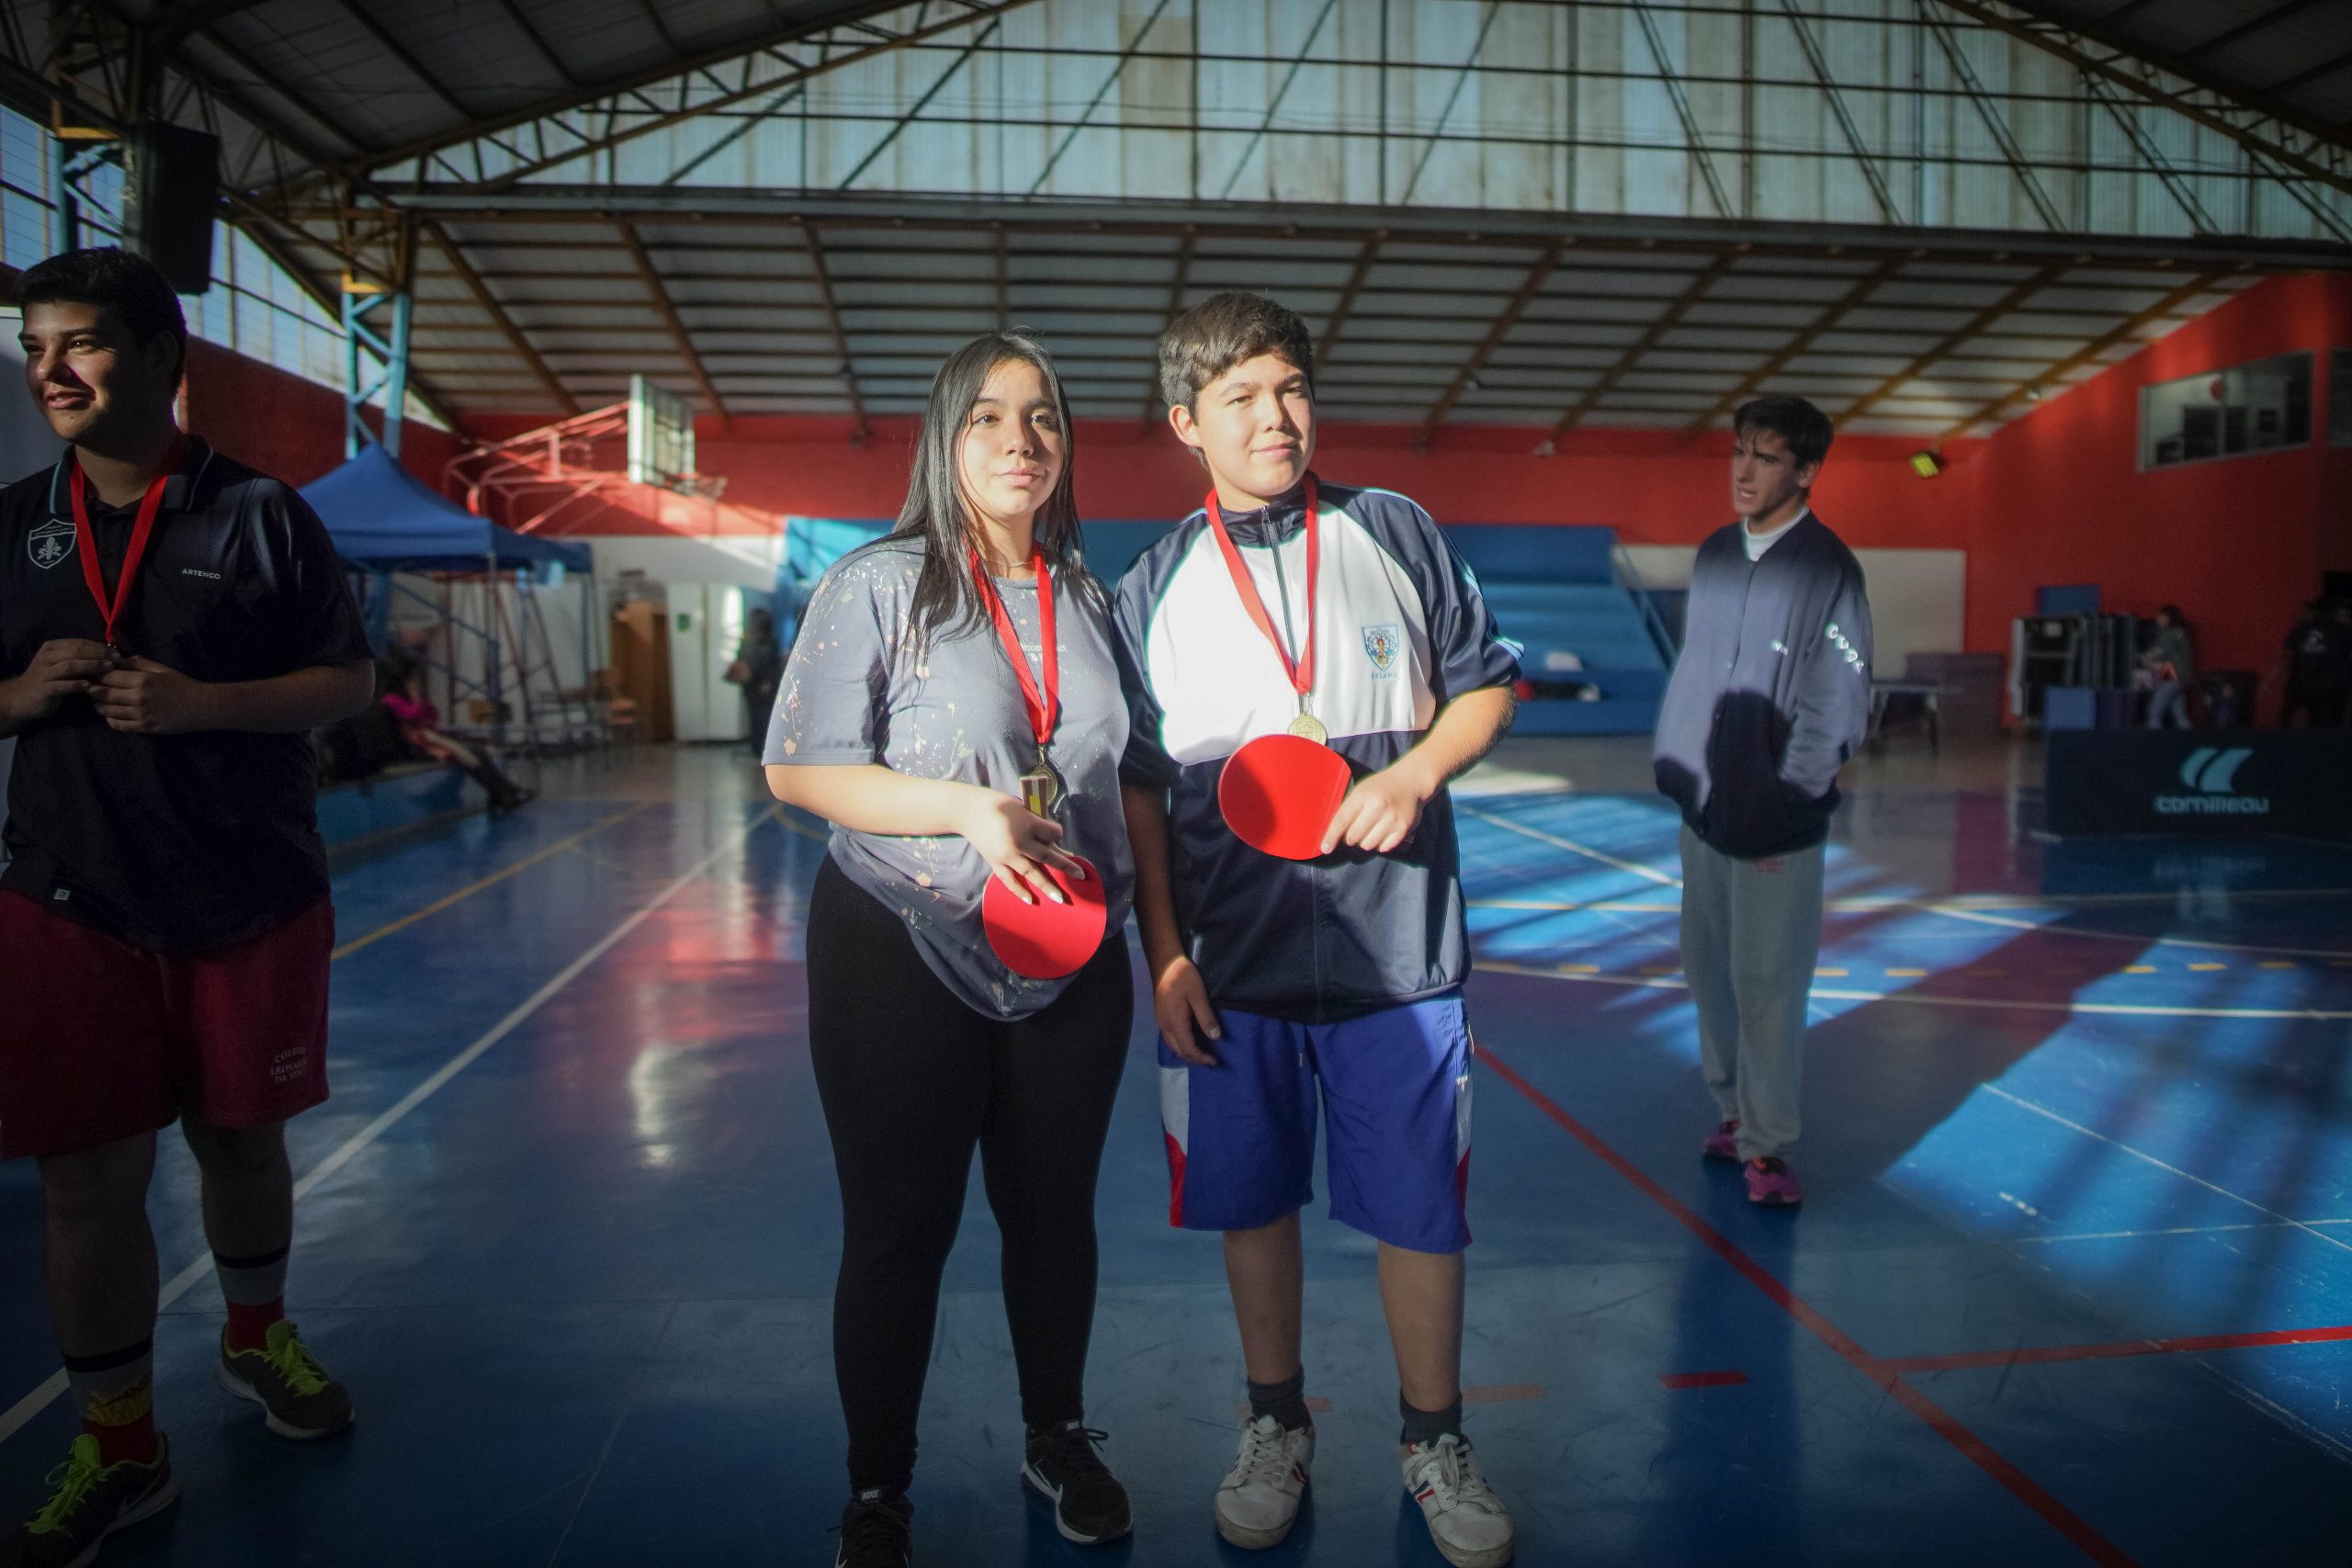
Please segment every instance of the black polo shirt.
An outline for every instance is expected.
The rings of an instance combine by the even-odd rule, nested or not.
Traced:
[[[109,729],[86,697],[75,697],[20,732],[9,788],[6,842],[12,855],[0,886],[36,899],[44,908],[158,953],[199,953],[248,940],[299,911],[328,890],[324,849],[315,828],[315,772],[307,736],[213,731],[155,738]],[[293,489],[219,455],[198,439],[168,481],[148,552],[117,634],[123,649],[206,682],[241,682],[369,658],[371,650],[324,525]],[[0,679],[21,675],[43,643],[65,637],[104,641],[104,619],[84,581],[68,483],[72,457],[0,491]],[[131,535],[137,503],[111,509],[87,494],[101,572],[112,593]]]

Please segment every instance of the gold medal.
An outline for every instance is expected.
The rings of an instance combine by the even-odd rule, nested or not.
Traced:
[[[1289,733],[1320,745],[1328,742],[1328,731],[1325,726],[1310,713],[1303,709],[1288,727]]]
[[[1066,786],[1057,771],[1041,750],[1034,766],[1021,776],[1019,781],[1023,801],[1026,808],[1035,815],[1049,818],[1055,817],[1066,793]]]

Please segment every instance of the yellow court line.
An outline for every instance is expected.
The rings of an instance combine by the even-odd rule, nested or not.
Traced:
[[[1815,987],[1810,993],[1813,998],[1971,1010],[2014,1010],[2134,1017],[2188,1017],[2227,1019],[2293,1020],[2322,1021],[2352,1021],[2352,1010],[2135,1005],[1929,996],[1905,991],[1885,992]],[[1533,977],[1652,989],[1688,990],[1687,983],[1679,979],[1575,973],[1563,968],[1519,964],[1498,959],[1476,962],[1476,969]]]
[[[543,861],[571,849],[587,839],[647,808],[652,802],[639,802],[589,828],[556,842],[476,882],[334,950],[330,960],[339,960],[451,907]]]

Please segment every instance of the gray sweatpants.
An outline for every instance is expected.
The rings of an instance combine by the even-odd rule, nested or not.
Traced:
[[[1800,1134],[1799,1099],[1809,990],[1818,955],[1824,897],[1825,846],[1765,860],[1740,860],[1710,848],[1686,823],[1679,840],[1684,877],[1679,937],[1683,971],[1697,1008],[1704,1076],[1724,1119],[1741,1122],[1736,1142],[1742,1160],[1783,1155]]]

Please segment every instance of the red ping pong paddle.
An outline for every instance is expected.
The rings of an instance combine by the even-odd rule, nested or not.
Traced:
[[[1322,853],[1322,838],[1351,784],[1351,772],[1345,760],[1332,749],[1295,734],[1275,734],[1254,739],[1234,752],[1220,773],[1218,791],[1221,812],[1238,837],[1265,853],[1293,860],[1315,860]]]
[[[1103,942],[1107,915],[1100,873],[1081,858],[1087,874],[1082,881],[1047,866],[1041,871],[1071,899],[1067,905],[1043,898],[1027,904],[992,874],[983,895],[983,929],[992,950],[1011,972],[1030,979],[1055,979],[1075,973],[1091,958]]]

